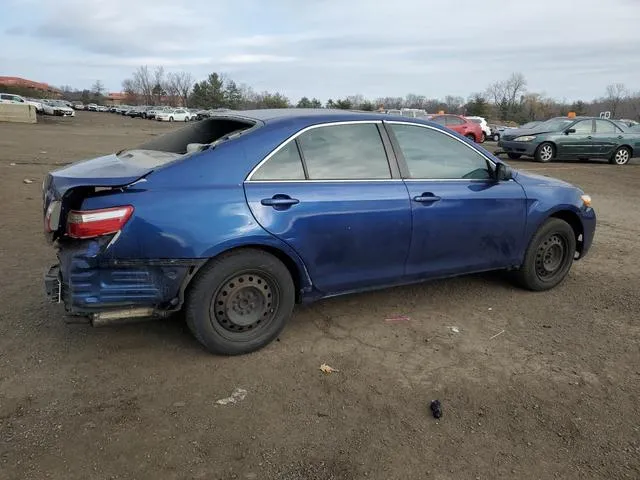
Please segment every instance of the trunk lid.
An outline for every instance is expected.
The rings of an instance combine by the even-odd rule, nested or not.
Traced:
[[[125,187],[141,179],[151,173],[155,168],[170,162],[182,155],[173,153],[148,150],[129,150],[118,153],[78,162],[48,173],[43,184],[43,210],[45,225],[45,231],[53,238],[63,225],[63,220],[66,212],[71,209],[79,207],[78,203],[83,198],[95,192],[96,188],[112,188]]]

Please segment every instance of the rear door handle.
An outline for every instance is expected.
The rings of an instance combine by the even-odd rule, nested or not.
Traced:
[[[590,135],[586,137],[588,138],[587,139],[591,140],[592,139],[594,138]]]
[[[621,139],[625,138],[622,136],[624,135],[620,135],[616,138]]]
[[[436,202],[441,200],[441,197],[433,195],[432,193],[425,193],[421,194],[423,195],[416,196],[412,199],[416,202],[423,203],[431,203]]]
[[[263,206],[282,207],[289,207],[295,205],[299,203],[299,199],[292,198],[286,195],[274,195],[273,197],[260,200]]]

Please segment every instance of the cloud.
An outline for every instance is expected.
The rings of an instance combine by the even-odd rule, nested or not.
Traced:
[[[229,73],[237,81],[262,89],[277,90],[295,98],[305,95],[326,98],[358,93],[370,96],[414,93],[435,97],[451,94],[464,96],[484,89],[489,84],[519,70],[525,75],[531,88],[561,98],[591,98],[602,94],[607,83],[622,82],[633,88],[640,77],[640,28],[640,10],[635,0],[582,0],[578,9],[573,2],[538,0],[534,12],[530,3],[484,0],[481,8],[463,9],[459,3],[430,0],[399,0],[373,5],[370,0],[316,0],[308,2],[274,0],[267,3],[255,0],[157,0],[5,0],[7,14],[0,19],[0,44],[12,44],[10,51],[4,50],[3,69],[8,75],[21,75],[54,84],[89,83],[75,85],[81,89],[99,78],[114,91],[138,64],[163,65],[169,70],[189,70],[199,79],[214,71]]]

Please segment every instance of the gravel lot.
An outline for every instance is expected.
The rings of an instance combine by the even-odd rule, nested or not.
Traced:
[[[513,166],[555,176],[579,185],[592,196],[600,221],[591,255],[575,264],[568,280],[554,291],[538,294],[519,290],[495,273],[333,299],[300,308],[279,341],[252,355],[230,358],[211,356],[190,336],[181,318],[104,329],[65,324],[60,309],[45,302],[41,275],[56,256],[42,235],[41,184],[44,173],[58,165],[133,145],[176,126],[103,113],[79,112],[76,118],[46,118],[36,125],[0,124],[0,345],[0,478],[5,479],[351,479],[640,478],[640,161],[621,168],[605,164],[511,162]],[[246,398],[235,404],[219,405],[216,400],[229,396],[237,387],[247,390]],[[430,416],[429,401],[440,399],[445,414],[438,422]],[[326,376],[318,368],[324,362],[340,371]],[[410,318],[405,321],[386,321],[401,314]]]

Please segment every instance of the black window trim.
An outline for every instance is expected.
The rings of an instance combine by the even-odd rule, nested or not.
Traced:
[[[287,138],[276,147],[259,162],[255,166],[249,173],[243,182],[248,183],[300,183],[304,182],[321,183],[345,183],[398,182],[402,181],[398,160],[394,154],[394,150],[387,131],[384,127],[382,120],[375,120],[368,119],[364,120],[358,120],[326,122],[307,126]],[[391,178],[353,179],[309,179],[303,152],[298,141],[298,137],[304,133],[310,130],[324,127],[346,125],[353,125],[356,124],[374,124],[378,130],[387,160]],[[287,145],[291,141],[295,141],[303,166],[306,179],[290,180],[252,180],[253,175],[271,158]]]
[[[487,179],[472,179],[456,178],[452,179],[448,178],[441,179],[437,178],[412,178],[405,158],[403,154],[398,141],[392,129],[388,126],[393,124],[414,126],[423,128],[433,130],[446,135],[457,141],[482,157],[490,166],[493,171],[497,165],[496,161],[492,159],[479,150],[459,139],[450,133],[442,129],[419,123],[394,120],[385,120],[383,124],[391,141],[392,145],[402,177],[403,181],[408,182],[455,182],[476,183],[480,182],[485,183],[493,180]]]

